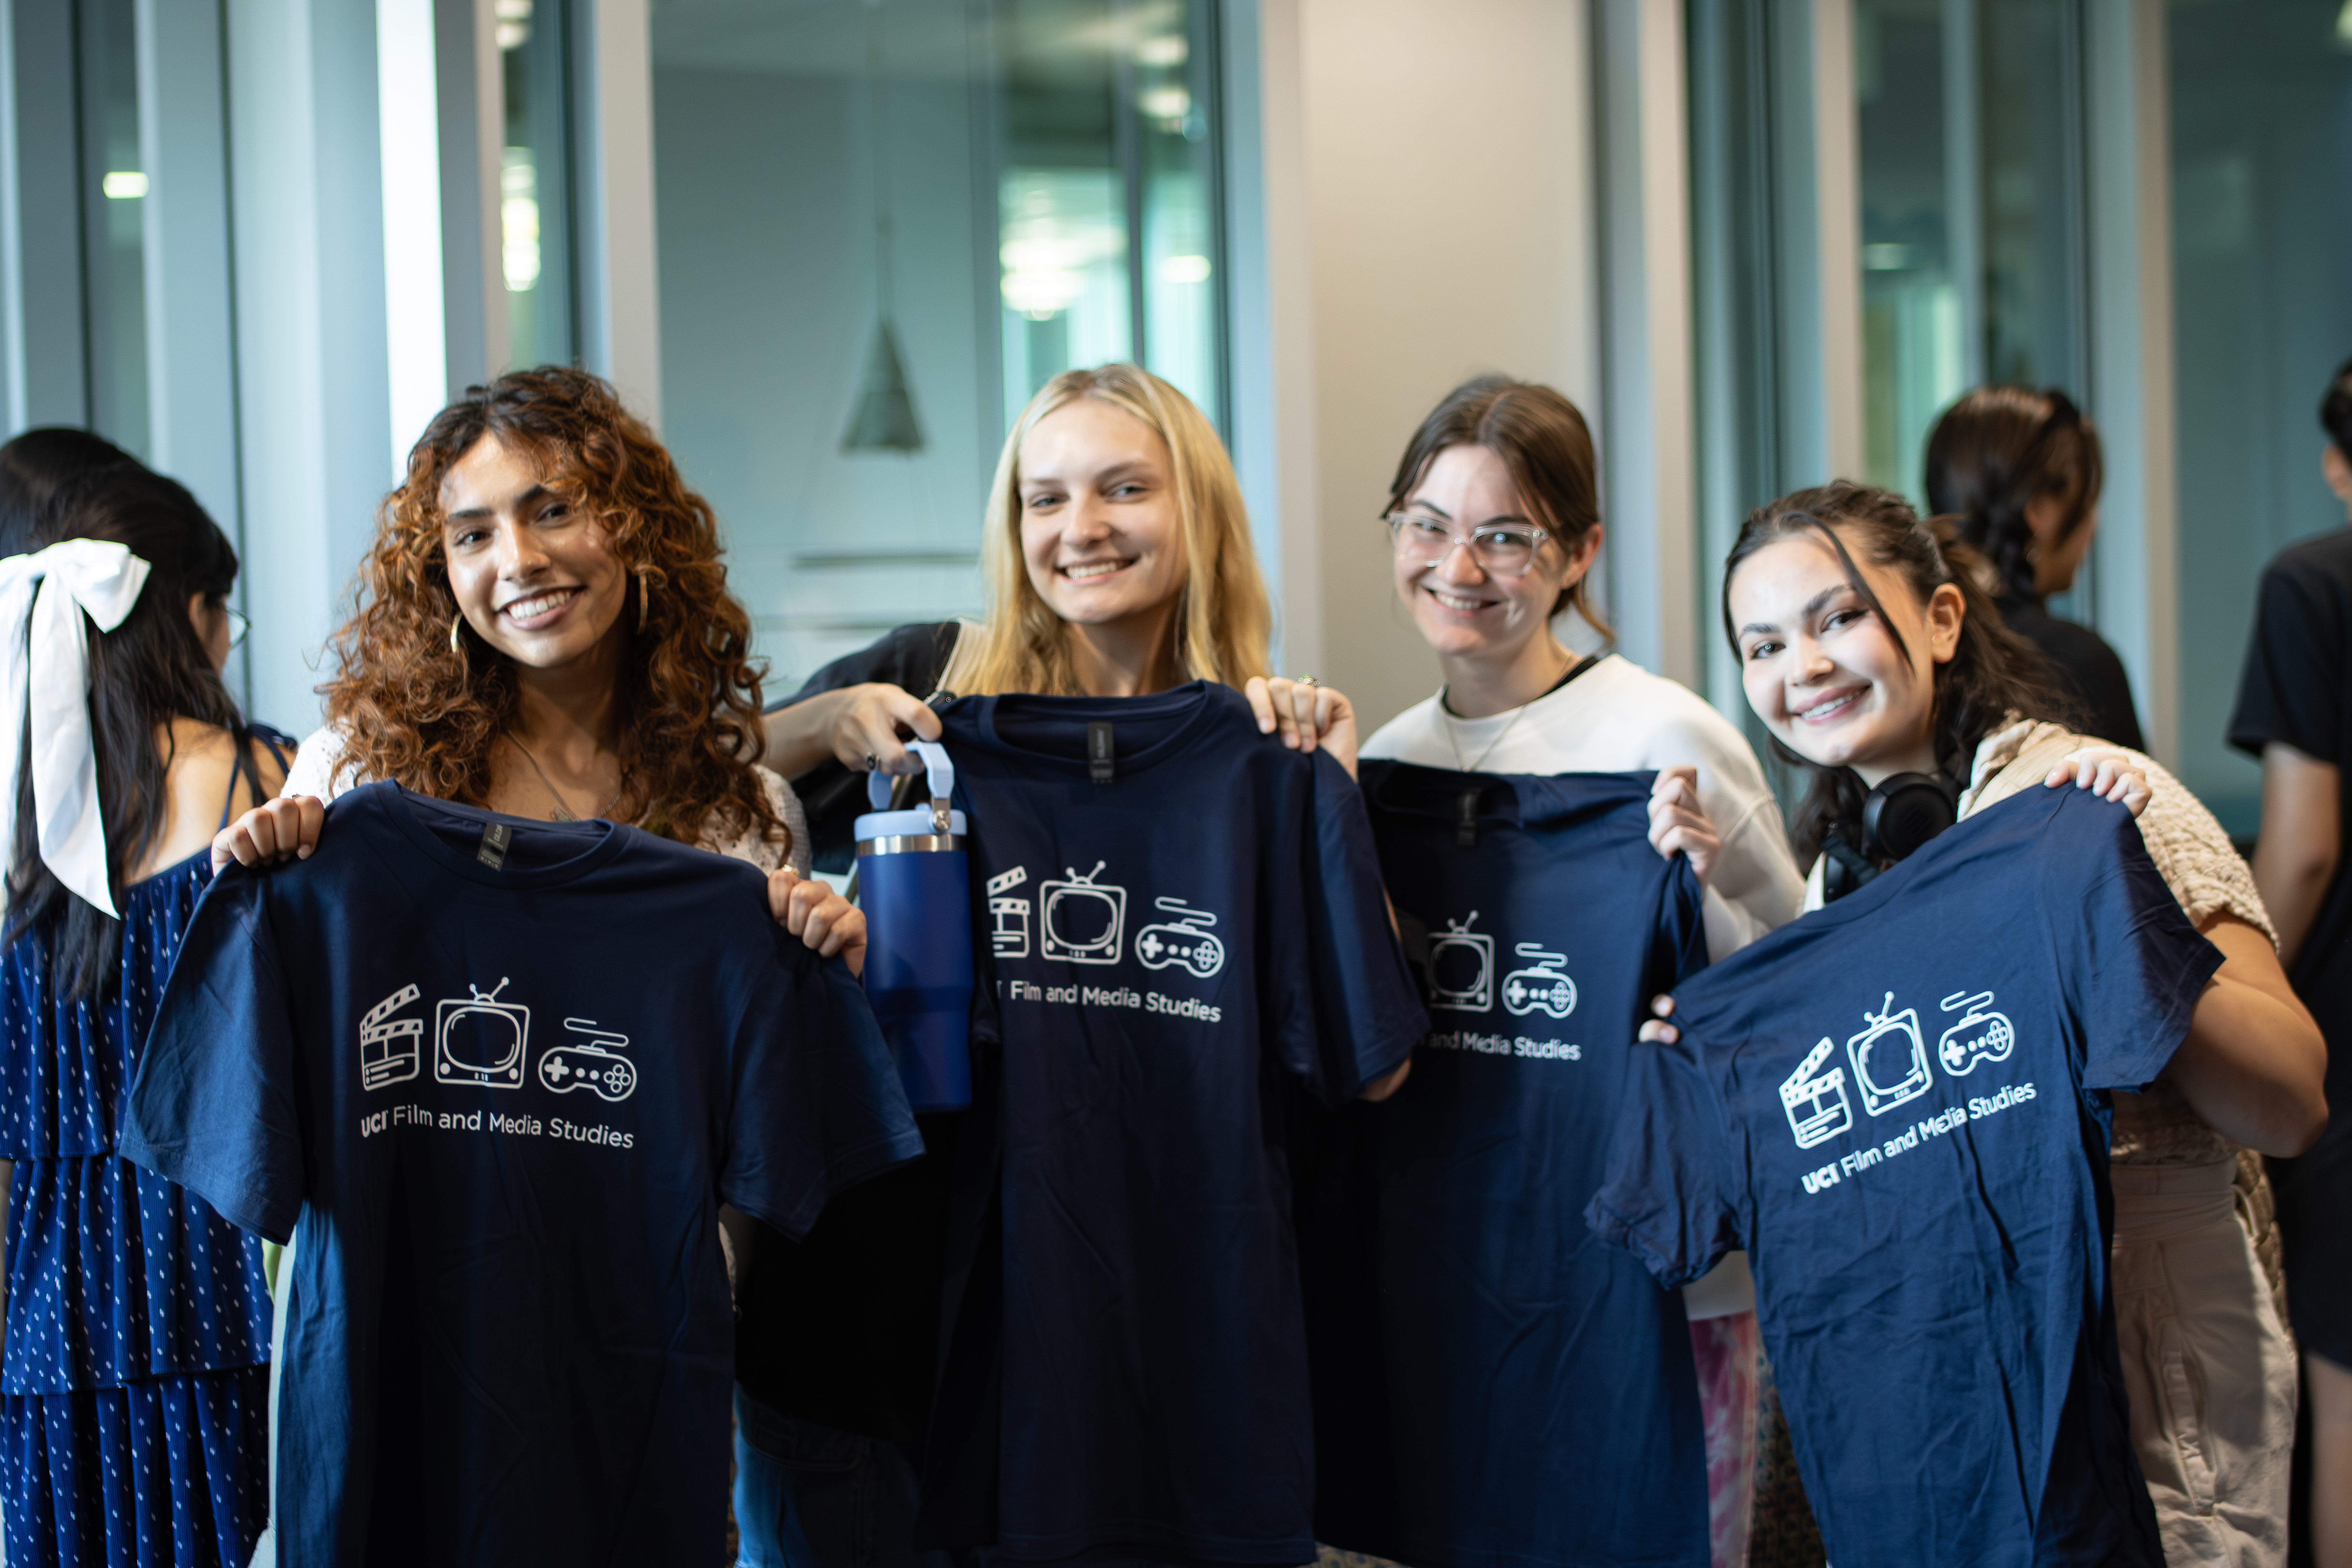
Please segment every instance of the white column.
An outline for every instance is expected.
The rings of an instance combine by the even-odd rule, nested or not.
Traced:
[[[2179,763],[2179,719],[2175,371],[2165,6],[2160,0],[2087,0],[2086,39],[2091,342],[2090,410],[2097,418],[2107,455],[2095,598],[2098,628],[2118,649],[2138,698],[2151,754],[2169,767]]]
[[[1858,113],[1853,59],[1853,0],[1811,0],[1811,68],[1818,275],[1821,300],[1822,421],[1825,465],[1831,477],[1860,479],[1864,473],[1865,437],[1863,385]]]
[[[1275,659],[1281,671],[1318,673],[1326,668],[1316,447],[1311,241],[1306,197],[1298,0],[1229,0],[1225,12],[1226,194],[1232,448],[1261,563],[1276,607]]]
[[[450,381],[446,299],[439,94],[433,0],[376,0],[375,19],[385,327],[389,376],[389,479],[397,483],[414,442],[445,403]]]
[[[1682,5],[1678,0],[1601,0],[1602,337],[1607,393],[1601,435],[1612,614],[1622,650],[1637,663],[1697,689],[1703,679],[1696,616],[1696,458],[1692,372],[1690,208]]]
[[[631,409],[658,428],[661,411],[659,306],[654,168],[650,23],[647,0],[583,0],[576,31],[582,91],[574,127],[580,201],[578,229],[582,362],[614,383]]]
[[[226,132],[220,10],[167,0],[136,0],[136,32],[142,163],[149,180],[143,204],[144,280],[152,466],[185,484],[233,538],[241,538]]]
[[[391,410],[374,13],[346,0],[226,0],[239,423],[245,500],[244,600],[255,625],[248,639],[254,716],[299,733],[317,721],[313,687],[332,671],[320,658],[373,529],[373,513],[385,490]]]

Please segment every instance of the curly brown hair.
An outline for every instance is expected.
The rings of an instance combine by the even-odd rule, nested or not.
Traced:
[[[404,480],[379,508],[375,540],[359,570],[353,610],[333,638],[339,674],[320,689],[345,748],[342,765],[362,778],[385,779],[440,798],[479,803],[488,798],[493,745],[512,721],[520,694],[511,662],[467,628],[455,652],[449,630],[459,611],[447,578],[440,489],[448,469],[487,436],[538,462],[548,488],[603,527],[616,558],[647,583],[648,619],[631,640],[620,681],[620,755],[625,791],[645,802],[644,826],[678,842],[695,843],[715,826],[737,835],[754,825],[771,843],[790,839],[751,766],[761,753],[761,681],[764,668],[749,658],[750,616],[728,590],[713,509],[684,483],[668,452],[602,378],[571,368],[512,372],[467,392],[436,416],[410,453]]]

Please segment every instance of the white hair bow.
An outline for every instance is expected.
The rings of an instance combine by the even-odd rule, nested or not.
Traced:
[[[88,701],[88,644],[81,622],[85,612],[103,633],[118,627],[133,607],[150,573],[150,564],[117,542],[73,538],[35,553],[0,559],[0,862],[14,858],[18,782],[27,710],[39,855],[65,887],[110,915],[119,915],[112,897]]]

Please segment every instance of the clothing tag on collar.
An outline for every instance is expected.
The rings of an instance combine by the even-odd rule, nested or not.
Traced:
[[[1478,812],[1482,792],[1478,787],[1464,789],[1460,795],[1455,836],[1457,847],[1475,847],[1478,840]]]
[[[1087,722],[1087,755],[1089,778],[1095,784],[1105,784],[1113,781],[1116,770],[1113,724],[1106,720]]]
[[[486,825],[477,856],[478,861],[495,870],[502,869],[512,837],[512,829],[508,824],[494,822]]]

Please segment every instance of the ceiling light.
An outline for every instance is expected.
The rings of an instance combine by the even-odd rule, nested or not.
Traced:
[[[1171,68],[1182,65],[1189,58],[1189,42],[1181,35],[1162,35],[1143,39],[1136,46],[1135,58],[1139,63],[1149,67]]]
[[[1200,255],[1177,255],[1164,258],[1159,268],[1160,281],[1172,284],[1197,284],[1208,281],[1212,269],[1209,258]]]
[[[124,200],[143,198],[149,192],[149,177],[142,171],[118,171],[106,174],[101,182],[102,194],[109,199]]]

